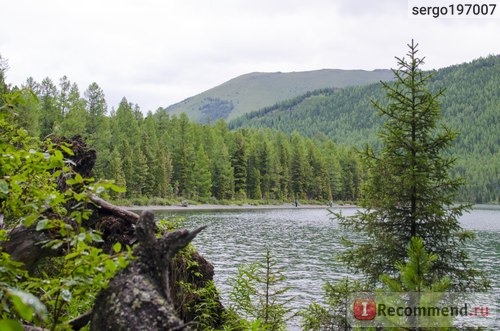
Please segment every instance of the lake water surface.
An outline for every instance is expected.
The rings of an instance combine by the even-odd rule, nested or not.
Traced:
[[[261,258],[266,246],[270,247],[272,255],[277,259],[278,266],[282,267],[287,278],[286,285],[290,287],[290,295],[294,297],[293,304],[295,309],[303,308],[313,301],[321,301],[323,292],[322,287],[326,281],[332,282],[345,277],[356,277],[336,260],[337,253],[343,249],[340,241],[343,236],[350,235],[339,227],[336,221],[331,220],[327,209],[310,209],[292,208],[286,209],[227,210],[193,211],[188,210],[180,212],[157,211],[157,217],[177,215],[185,216],[187,220],[183,226],[190,229],[203,225],[209,225],[193,242],[198,251],[215,265],[215,282],[226,302],[229,289],[228,280],[235,275],[238,265],[255,261]],[[460,219],[463,228],[474,231],[477,235],[476,240],[469,245],[468,250],[470,255],[476,262],[478,268],[485,270],[492,281],[493,291],[500,295],[500,207],[483,207],[479,206]],[[353,208],[342,208],[343,215],[351,215],[357,210]]]

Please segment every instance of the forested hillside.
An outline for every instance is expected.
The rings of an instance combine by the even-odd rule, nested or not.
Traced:
[[[376,70],[372,71],[356,70],[323,69],[312,71],[284,73],[280,72],[272,73],[255,72],[239,76],[211,89],[166,108],[170,114],[179,114],[185,112],[191,120],[203,123],[214,122],[218,119],[233,119],[244,114],[303,94],[309,91],[326,88],[340,88],[350,86],[364,85],[384,80],[392,79],[392,72],[388,70]]]
[[[449,67],[435,71],[429,87],[434,91],[445,87],[444,95],[440,99],[445,123],[461,133],[450,152],[457,157],[455,172],[465,177],[468,183],[461,192],[461,199],[479,203],[498,202],[500,198],[500,154],[499,143],[500,121],[498,120],[500,111],[500,56],[496,55],[472,61],[472,62]],[[374,144],[376,139],[376,133],[380,120],[371,104],[370,100],[384,101],[384,95],[379,83],[366,86],[346,88],[338,91],[319,91],[265,108],[230,122],[230,128],[249,127],[268,127],[290,133],[296,131],[311,137],[325,135],[341,145],[360,147],[365,143]]]
[[[116,109],[108,110],[103,90],[95,83],[91,84],[81,97],[77,86],[64,76],[57,86],[48,77],[39,84],[30,78],[22,89],[13,88],[18,93],[23,93],[28,100],[19,111],[17,119],[32,135],[48,138],[52,135],[67,136],[82,135],[97,152],[97,160],[94,169],[96,177],[116,180],[117,184],[126,188],[126,193],[116,193],[115,198],[127,198],[136,203],[165,203],[167,199],[181,198],[209,202],[227,199],[246,199],[292,201],[296,198],[317,200],[326,203],[331,199],[352,201],[357,198],[362,174],[355,155],[351,149],[339,148],[329,139],[315,140],[305,138],[296,133],[290,135],[268,129],[245,129],[230,131],[225,122],[221,120],[211,125],[204,125],[191,122],[186,115],[172,116],[163,108],[144,116],[138,107],[123,98]]]

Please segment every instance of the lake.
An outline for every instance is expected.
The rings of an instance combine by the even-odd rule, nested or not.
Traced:
[[[286,285],[290,287],[290,295],[294,297],[293,303],[295,310],[304,307],[315,300],[321,301],[323,293],[322,287],[326,281],[332,282],[345,277],[357,277],[347,272],[346,267],[336,261],[336,254],[344,248],[340,242],[342,237],[350,234],[340,229],[336,221],[331,220],[327,209],[312,209],[292,208],[288,209],[249,209],[196,211],[187,209],[183,211],[156,211],[157,217],[180,215],[186,217],[186,223],[182,225],[190,230],[202,225],[209,225],[194,241],[197,250],[215,266],[215,282],[225,303],[229,292],[228,280],[236,274],[238,265],[255,261],[261,258],[267,245],[287,278]],[[478,268],[485,270],[492,281],[494,292],[500,295],[500,206],[477,206],[474,210],[462,216],[460,220],[463,228],[474,231],[477,237],[468,247],[470,256],[476,263]],[[352,215],[356,208],[342,208],[343,215]],[[297,321],[293,321],[293,329],[295,329]]]

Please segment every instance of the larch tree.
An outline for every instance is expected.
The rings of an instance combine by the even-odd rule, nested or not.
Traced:
[[[226,146],[222,141],[221,137],[218,137],[219,142],[216,145],[218,146],[215,158],[214,158],[212,166],[212,190],[213,196],[219,199],[232,199],[234,196],[234,173],[231,164],[228,150]]]
[[[6,73],[9,67],[8,65],[8,61],[1,56],[1,53],[0,56],[0,96],[8,92],[9,88],[6,82]],[[0,106],[4,105],[3,104],[3,100],[4,99],[0,98]]]
[[[41,137],[44,138],[54,133],[58,133],[58,127],[62,120],[62,114],[59,110],[57,104],[57,88],[54,84],[51,79],[47,77],[42,82],[40,86],[40,94],[38,95],[40,102],[41,133]]]
[[[64,136],[71,137],[75,135],[82,134],[86,131],[86,128],[88,120],[88,115],[86,109],[86,104],[85,100],[80,97],[78,86],[74,82],[70,88],[67,97],[67,112],[65,112],[65,116],[64,120],[61,125],[61,134]]]
[[[235,149],[232,155],[231,161],[234,171],[234,179],[235,193],[241,197],[246,197],[247,175],[247,169],[248,161],[247,148],[245,138],[241,132],[235,132]]]
[[[104,178],[110,161],[109,159],[111,143],[111,138],[110,119],[106,116],[107,112],[107,105],[104,92],[96,82],[90,84],[84,94],[86,102],[87,119],[86,134],[87,141],[91,146],[95,147],[99,154],[93,170],[94,174],[97,178]]]
[[[291,139],[291,146],[292,144],[291,153],[290,171],[291,181],[291,188],[293,192],[295,198],[304,198],[307,184],[306,179],[308,167],[305,148],[302,140],[300,136],[297,132],[293,132]]]
[[[173,180],[177,183],[178,191],[178,195],[189,199],[193,194],[193,188],[194,184],[193,180],[193,164],[195,156],[195,150],[193,144],[193,132],[192,125],[185,113],[182,113],[176,123],[176,130],[174,135],[173,158]]]
[[[440,122],[441,112],[438,100],[444,90],[432,92],[428,89],[428,81],[432,75],[421,70],[424,59],[417,56],[417,45],[412,41],[409,45],[408,59],[397,58],[398,68],[394,70],[395,81],[391,83],[381,83],[387,94],[388,103],[384,105],[377,102],[372,102],[385,121],[378,132],[382,146],[378,152],[367,146],[360,154],[368,173],[362,196],[358,203],[362,208],[352,218],[339,215],[342,227],[354,230],[364,236],[361,242],[350,242],[347,250],[341,257],[350,267],[367,275],[375,283],[381,274],[397,275],[396,265],[403,263],[407,257],[405,249],[414,237],[421,237],[428,253],[435,254],[437,258],[430,271],[437,278],[450,277],[454,290],[466,290],[483,289],[485,285],[482,274],[472,268],[464,244],[473,236],[461,228],[459,218],[470,206],[456,203],[457,193],[463,182],[461,178],[452,178],[449,173],[456,159],[445,153],[458,134]]]
[[[204,149],[203,145],[199,145],[196,154],[193,164],[193,180],[194,186],[193,190],[195,195],[199,198],[205,199],[211,197],[212,179],[212,175],[210,167],[210,161],[207,154]]]

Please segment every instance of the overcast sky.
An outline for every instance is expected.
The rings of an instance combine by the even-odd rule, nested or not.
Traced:
[[[276,72],[300,71],[327,68],[370,70],[395,67],[394,56],[403,56],[406,51],[406,45],[413,37],[420,45],[421,54],[426,56],[426,70],[462,63],[483,56],[500,53],[500,18],[463,19],[459,18],[410,18],[407,0],[160,0],[17,0],[3,1],[0,7],[0,55],[9,62],[8,82],[19,86],[31,75],[37,82],[49,76],[56,84],[64,74],[79,85],[81,94],[94,80],[104,89],[109,108],[116,107],[123,95],[146,111],[167,106],[204,91],[239,75],[255,71]],[[421,3],[446,4],[458,0],[416,0]],[[499,3],[499,0],[488,0],[487,3]]]

